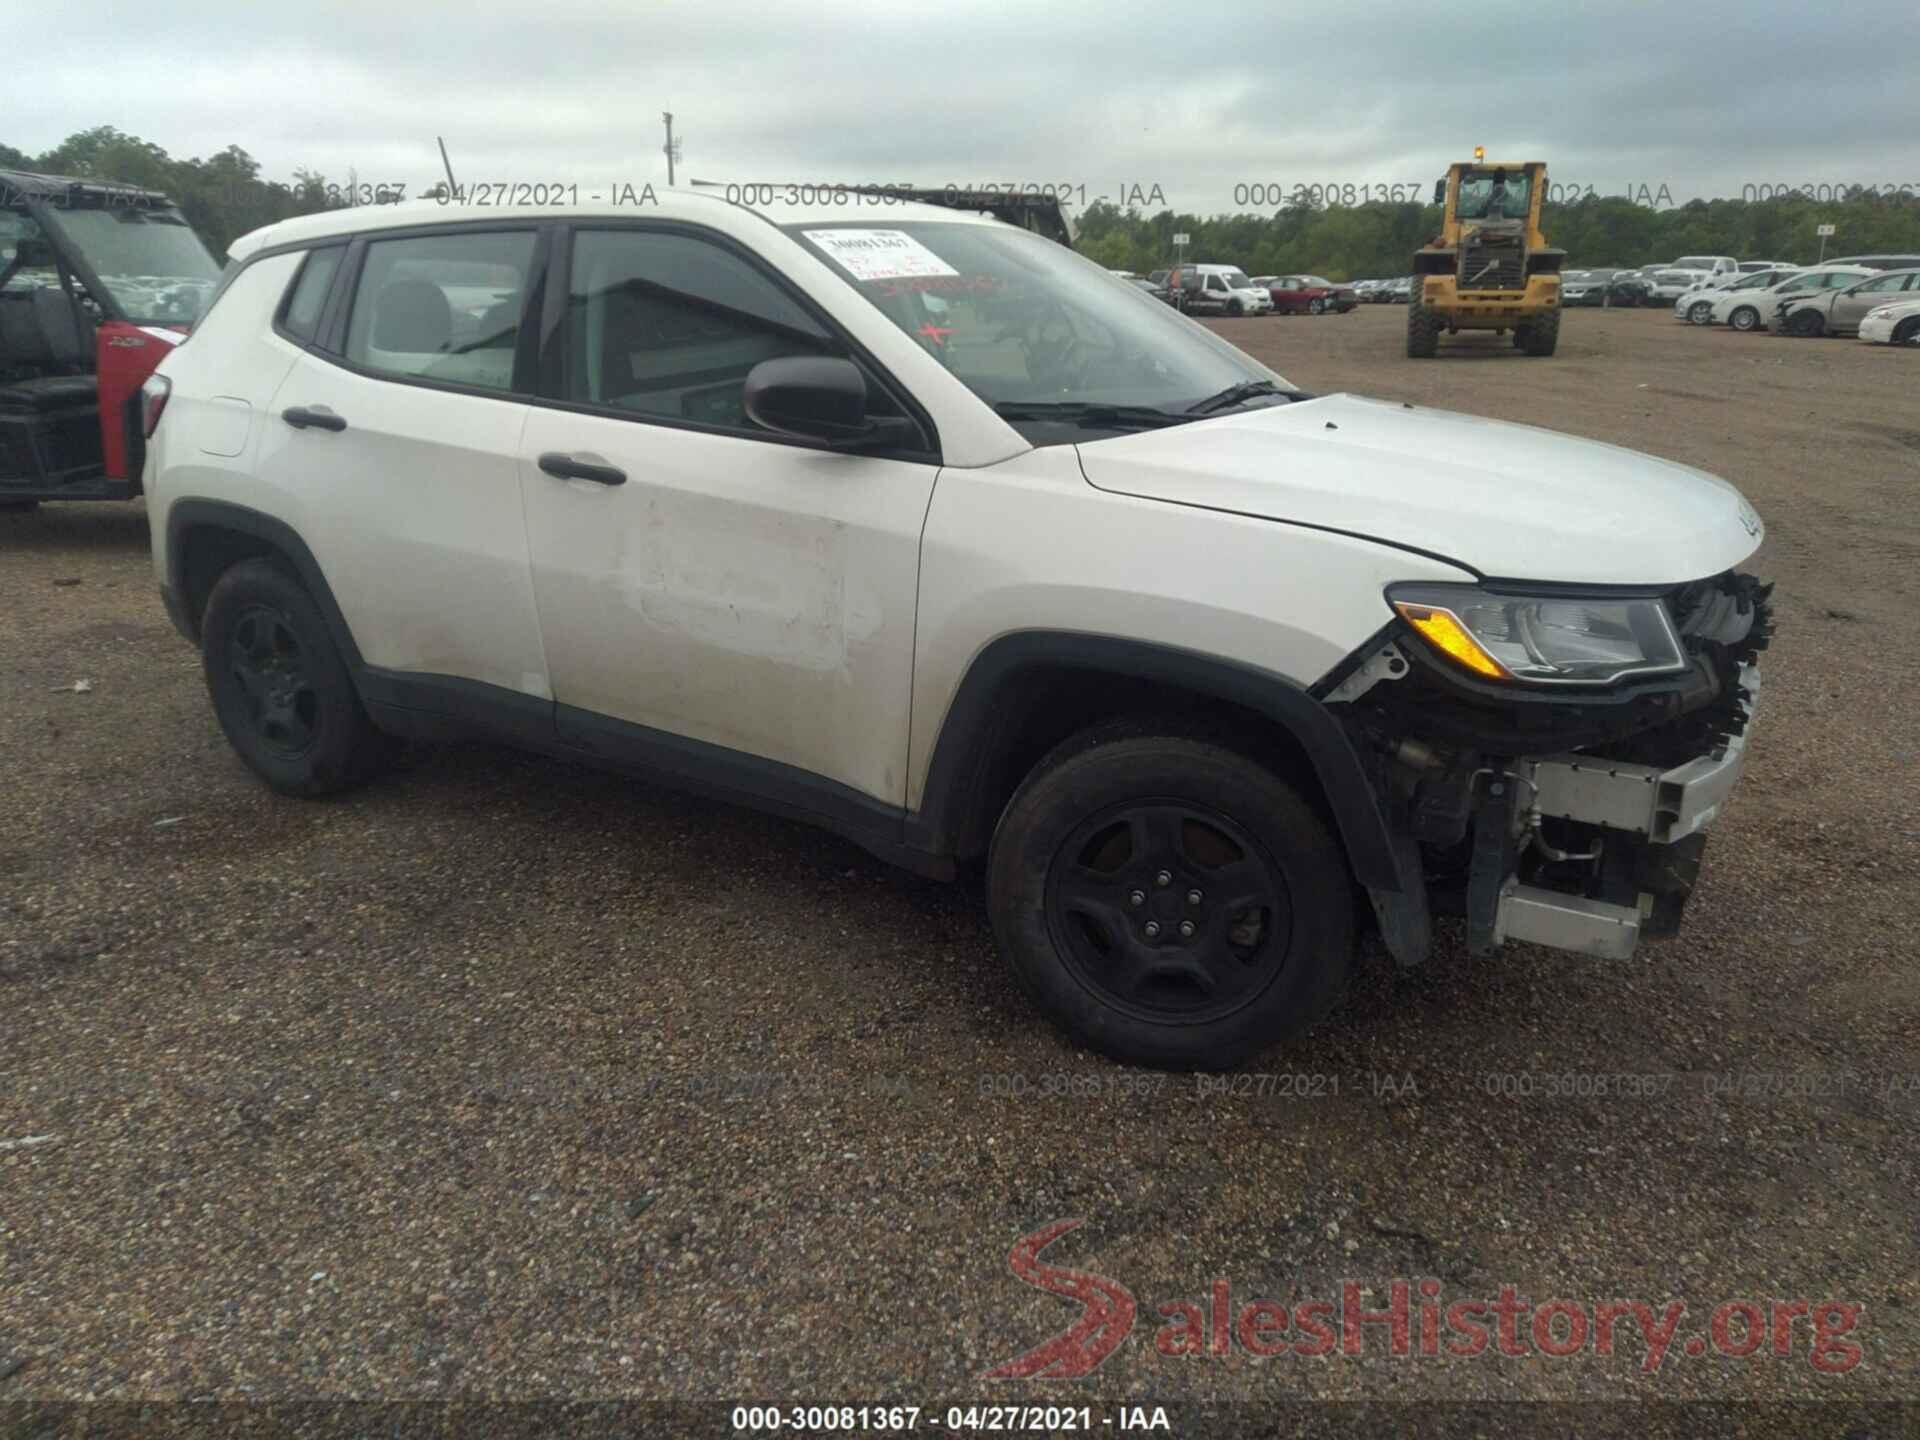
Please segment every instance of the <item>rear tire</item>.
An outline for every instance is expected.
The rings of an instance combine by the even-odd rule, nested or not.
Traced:
[[[1556,308],[1547,311],[1534,318],[1527,327],[1527,338],[1523,348],[1528,356],[1550,356],[1555,353],[1560,325],[1560,311]]]
[[[1440,323],[1439,317],[1425,305],[1422,288],[1417,284],[1409,293],[1407,299],[1407,354],[1409,358],[1431,358],[1436,354]]]
[[[1761,322],[1759,312],[1753,306],[1742,306],[1732,311],[1728,318],[1730,328],[1743,332],[1750,332],[1760,327]]]
[[[297,580],[270,560],[252,559],[233,566],[218,580],[209,596],[201,626],[204,675],[219,723],[236,752],[273,789],[291,795],[318,796],[344,789],[373,773],[388,756],[391,743],[373,727],[359,699],[347,667],[315,602]]]
[[[1354,891],[1344,854],[1320,818],[1291,786],[1241,753],[1215,741],[1148,733],[1124,722],[1083,733],[1056,748],[1022,783],[996,826],[988,863],[988,892],[995,935],[1014,972],[1045,1014],[1078,1040],[1122,1062],[1181,1069],[1226,1069],[1313,1023],[1335,1002],[1345,982],[1353,951]]]

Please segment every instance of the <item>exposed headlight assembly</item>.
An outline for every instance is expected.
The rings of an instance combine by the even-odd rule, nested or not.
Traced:
[[[1417,583],[1390,587],[1387,598],[1403,619],[1442,657],[1479,678],[1508,683],[1604,685],[1632,676],[1680,672],[1688,665],[1666,605],[1658,597],[1532,596],[1502,594],[1468,585]]]

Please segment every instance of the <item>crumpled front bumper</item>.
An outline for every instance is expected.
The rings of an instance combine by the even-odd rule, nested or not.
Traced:
[[[1527,810],[1529,827],[1536,818],[1568,820],[1606,827],[1609,844],[1641,848],[1640,873],[1677,876],[1677,891],[1667,893],[1675,921],[1692,883],[1705,830],[1715,820],[1742,773],[1760,686],[1757,666],[1742,665],[1739,684],[1746,693],[1747,726],[1709,753],[1667,769],[1575,754],[1518,762],[1512,770],[1520,791],[1515,803]],[[1494,943],[1516,940],[1622,960],[1634,954],[1659,900],[1646,893],[1635,906],[1588,898],[1524,883],[1511,875],[1502,886],[1494,924]]]

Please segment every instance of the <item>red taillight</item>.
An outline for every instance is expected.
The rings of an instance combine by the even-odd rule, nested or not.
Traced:
[[[142,419],[142,433],[145,438],[152,438],[170,395],[171,381],[164,376],[155,374],[148,377],[141,387]]]

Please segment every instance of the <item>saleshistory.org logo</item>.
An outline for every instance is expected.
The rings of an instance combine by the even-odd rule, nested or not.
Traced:
[[[1554,1298],[1536,1306],[1505,1285],[1496,1299],[1462,1299],[1443,1304],[1439,1279],[1391,1280],[1384,1307],[1367,1305],[1371,1291],[1355,1281],[1343,1282],[1340,1303],[1310,1299],[1292,1307],[1264,1298],[1233,1306],[1230,1281],[1215,1279],[1206,1303],[1180,1299],[1156,1307],[1164,1323],[1153,1339],[1161,1356],[1227,1356],[1237,1347],[1253,1357],[1361,1355],[1371,1340],[1383,1340],[1393,1356],[1525,1357],[1537,1353],[1559,1359],[1582,1353],[1611,1357],[1617,1344],[1643,1347],[1642,1372],[1656,1372],[1672,1355],[1787,1358],[1802,1353],[1821,1374],[1845,1374],[1861,1363],[1861,1347],[1849,1339],[1865,1307],[1855,1302],[1738,1299],[1714,1307],[1704,1335],[1680,1336],[1688,1305],[1676,1299],[1658,1308],[1642,1300],[1577,1301]],[[1140,1308],[1130,1290],[1109,1278],[1044,1262],[1040,1253],[1084,1221],[1060,1219],[1018,1239],[1007,1259],[1014,1274],[1029,1285],[1081,1305],[1082,1317],[1049,1340],[984,1372],[987,1379],[1078,1379],[1092,1374],[1128,1339]]]

